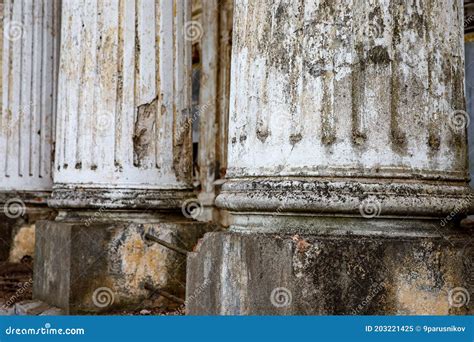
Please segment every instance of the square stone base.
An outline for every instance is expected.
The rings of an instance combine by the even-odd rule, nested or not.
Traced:
[[[185,287],[186,257],[178,253],[144,238],[146,232],[160,239],[184,249],[191,250],[203,234],[211,229],[210,225],[197,222],[149,223],[145,224],[135,223],[113,222],[87,224],[80,222],[41,221],[37,223],[33,297],[71,313],[106,311],[118,309],[148,307],[152,293],[146,287],[161,289],[177,297],[184,298]],[[161,299],[163,307],[174,305],[167,300]]]
[[[188,255],[187,302],[187,313],[193,315],[442,315],[474,313],[474,244],[470,233],[441,237],[406,237],[341,235],[337,236],[308,235],[246,234],[227,232],[207,233],[194,252]]]

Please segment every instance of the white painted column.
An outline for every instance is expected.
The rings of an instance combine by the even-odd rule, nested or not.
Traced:
[[[61,57],[59,73],[57,139],[53,197],[49,204],[56,207],[98,207],[121,208],[156,207],[176,207],[184,197],[188,196],[191,188],[192,155],[190,114],[191,46],[184,34],[185,23],[190,16],[190,1],[173,0],[87,1],[64,0],[62,10]]]
[[[14,1],[8,0],[3,3],[3,24],[0,36],[2,49],[1,78],[0,145],[0,191],[5,193],[12,192],[33,192],[36,201],[40,200],[42,193],[52,190],[52,160],[54,121],[59,39],[59,2],[54,0],[26,0]]]
[[[334,217],[377,217],[378,220],[367,220],[362,224],[379,229],[383,220],[393,226],[397,217],[421,221],[416,223],[399,223],[405,228],[416,228],[435,218],[466,211],[473,202],[467,186],[468,176],[465,102],[464,97],[464,68],[462,3],[458,1],[401,2],[388,0],[358,1],[258,1],[236,0],[235,5],[227,182],[217,200],[220,206],[233,212],[235,217],[234,229],[257,229],[267,225],[268,230],[277,230],[292,225],[298,217],[297,227],[310,230],[319,228],[350,229],[349,225],[330,219]],[[320,220],[320,225],[308,224],[302,217]]]

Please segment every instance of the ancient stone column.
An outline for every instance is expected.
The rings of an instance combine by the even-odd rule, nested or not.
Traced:
[[[189,44],[184,37],[184,22],[188,11],[187,3],[148,0],[135,2],[99,1],[89,1],[85,4],[72,1],[64,3],[59,90],[56,157],[55,161],[54,194],[50,204],[56,207],[111,207],[116,208],[147,207],[174,208],[190,193],[191,154],[190,145],[189,112],[190,70]]]
[[[202,0],[201,5],[201,13],[200,17],[202,34],[200,43],[201,47],[201,54],[200,59],[201,65],[200,72],[199,103],[199,138],[198,159],[200,190],[198,198],[203,208],[200,219],[206,220],[225,221],[221,211],[215,209],[215,199],[218,192],[218,184],[225,174],[227,159],[227,145],[229,102],[231,54],[231,44],[233,1],[227,0]]]
[[[35,0],[13,1],[9,0],[1,3],[3,21],[0,34],[1,58],[1,70],[2,74],[0,82],[1,95],[0,128],[0,201],[1,205],[0,244],[0,260],[9,259],[14,262],[18,262],[26,255],[33,256],[35,235],[34,224],[36,220],[51,217],[52,211],[46,207],[46,200],[52,189],[52,164],[54,119],[58,58],[58,44],[59,10],[58,2],[51,0]]]
[[[49,205],[59,210],[57,222],[45,222],[38,227],[44,237],[36,246],[40,264],[36,263],[34,296],[71,312],[105,309],[131,304],[152,305],[150,287],[171,292],[177,296],[184,296],[184,257],[174,251],[149,241],[144,236],[149,234],[188,250],[202,233],[203,225],[190,223],[180,211],[189,209],[186,200],[193,196],[191,182],[192,156],[190,111],[190,42],[185,33],[185,27],[190,15],[190,2],[173,0],[153,1],[105,1],[89,0],[84,2],[64,1],[62,7],[61,56],[58,87],[58,112],[56,134],[54,189]]]
[[[458,289],[467,299],[466,265],[473,262],[462,253],[470,235],[459,227],[459,220],[473,205],[474,197],[469,188],[464,90],[463,20],[461,3],[442,0],[426,2],[372,1],[264,1],[259,3],[237,0],[235,6],[227,178],[216,204],[232,213],[231,233],[208,234],[197,253],[189,258],[188,293],[194,293],[198,284],[211,283],[188,308],[191,313],[252,314],[408,313],[441,314],[468,312],[468,301],[458,304]]]

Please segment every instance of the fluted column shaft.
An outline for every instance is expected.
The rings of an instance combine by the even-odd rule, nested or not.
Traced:
[[[2,57],[0,136],[0,191],[20,191],[39,192],[50,191],[52,187],[52,157],[58,52],[59,5],[57,1],[49,0],[28,1],[6,1],[3,5],[3,27],[0,35],[2,42]]]
[[[143,206],[172,207],[190,191],[192,160],[190,117],[190,41],[184,37],[184,24],[190,14],[190,1],[99,1],[91,0],[84,2],[69,0],[63,2],[60,70],[59,77],[57,140],[53,198],[50,205],[60,207],[93,207],[130,208]],[[75,189],[84,189],[79,195]]]

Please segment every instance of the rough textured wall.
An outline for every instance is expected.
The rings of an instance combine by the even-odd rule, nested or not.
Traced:
[[[191,138],[189,121],[190,97],[190,44],[184,38],[184,23],[190,14],[190,2],[165,0],[123,1],[85,1],[65,0],[63,7],[62,39],[59,84],[58,118],[55,183],[93,183],[97,186],[108,184],[123,186],[145,185],[153,187],[184,187],[190,182],[191,170]]]
[[[338,0],[262,1],[237,0],[235,4],[233,55],[233,72],[230,117],[228,176],[259,175],[325,175],[406,177],[416,174],[433,178],[466,179],[466,127],[458,128],[456,111],[465,109],[463,89],[463,33],[461,29],[462,5],[459,1]]]

